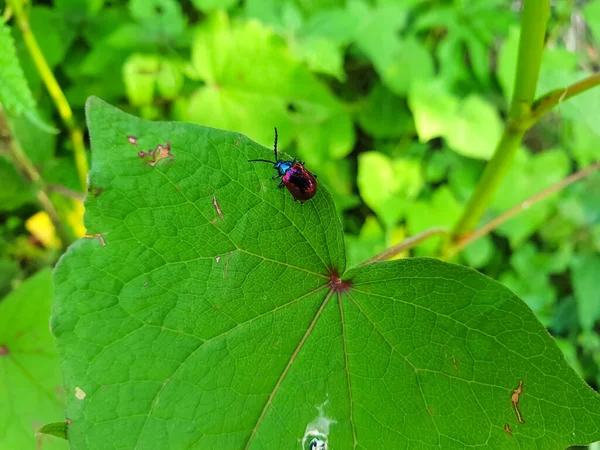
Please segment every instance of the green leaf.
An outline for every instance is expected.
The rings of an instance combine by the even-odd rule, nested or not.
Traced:
[[[590,127],[584,123],[573,121],[572,125],[572,134],[571,139],[564,143],[568,146],[570,152],[580,168],[584,168],[590,165],[594,162],[600,159],[600,155],[598,153],[598,148],[600,148],[600,134],[594,133]]]
[[[492,105],[483,99],[475,95],[471,95],[462,100],[460,100],[447,91],[443,84],[436,82],[431,83],[416,83],[409,94],[409,105],[414,115],[415,125],[421,142],[426,142],[433,138],[441,136],[445,138],[452,149],[463,156],[481,159],[489,159],[493,153],[502,133],[502,124],[498,113]]]
[[[52,69],[63,61],[76,36],[76,31],[72,25],[66,21],[65,15],[59,11],[45,6],[32,6],[29,11],[29,25],[39,45],[41,51],[46,61],[50,67]],[[38,71],[26,47],[21,34],[19,33],[15,40],[17,44],[17,53],[30,86],[34,93],[41,87],[41,79]]]
[[[128,97],[132,105],[137,106],[143,106],[152,104],[156,83],[157,76],[160,65],[160,61],[158,57],[154,55],[138,54],[132,54],[127,60],[123,67],[123,77]]]
[[[57,132],[54,128],[44,122],[39,116],[36,109],[36,104],[17,56],[14,40],[7,25],[0,21],[0,104],[8,113],[17,118],[24,117],[28,119],[29,125],[34,124],[38,130],[43,130],[47,133]]]
[[[424,200],[420,200],[414,203],[409,206],[406,214],[409,235],[414,235],[433,227],[445,227],[450,229],[459,217],[462,211],[462,207],[457,201],[450,190],[447,186],[442,186],[434,191],[432,196],[428,201]],[[416,248],[416,255],[432,255],[440,243],[440,237],[434,237],[425,241]]]
[[[161,60],[156,80],[158,93],[163,97],[168,99],[172,99],[176,97],[182,89],[184,82],[184,77],[183,72],[179,64],[174,61],[165,58]]]
[[[492,241],[490,237],[486,235],[472,242],[462,251],[462,255],[469,266],[476,268],[481,268],[487,265],[493,257],[495,249]]]
[[[0,103],[10,112],[16,115],[19,115],[26,111],[31,111],[35,109],[35,103],[30,89],[25,78],[17,57],[14,42],[10,30],[6,24],[0,22]]]
[[[31,449],[56,450],[69,448],[67,443],[54,437],[35,436],[35,432],[45,423],[64,419],[63,410],[63,396],[61,392],[61,375],[54,340],[48,328],[52,293],[51,270],[45,269],[29,279],[0,302],[0,402],[3,406],[0,410],[0,448],[26,450]]]
[[[492,204],[492,209],[497,215],[505,211],[564,178],[569,172],[569,159],[563,150],[553,149],[531,156],[526,151],[519,152],[512,166],[498,188]],[[556,203],[556,196],[535,203],[521,212],[517,215],[497,228],[496,232],[507,237],[511,241],[511,246],[515,248],[545,223],[552,212]]]
[[[434,74],[434,62],[431,55],[424,45],[414,38],[408,38],[403,40],[395,53],[391,62],[383,68],[379,69],[382,80],[391,91],[400,96],[406,97],[413,83],[420,81],[425,81],[432,78]]]
[[[295,50],[298,57],[307,64],[308,68],[313,72],[327,74],[336,78],[343,83],[346,78],[343,67],[344,62],[343,53],[333,41],[323,38],[306,38],[300,40],[297,44]]]
[[[600,1],[596,0],[590,2],[584,7],[582,12],[587,23],[596,41],[596,43],[600,43]]]
[[[67,440],[67,432],[68,424],[65,422],[56,422],[47,424],[38,430],[38,433],[47,435],[54,436]]]
[[[343,231],[327,190],[323,184],[316,196],[302,206],[274,185],[270,166],[246,162],[253,158],[270,158],[271,151],[238,134],[181,123],[141,121],[92,98],[87,109],[92,141],[91,186],[105,190],[87,199],[86,228],[103,238],[81,240],[73,245],[55,268],[56,298],[52,326],[58,342],[68,395],[69,441],[73,448],[225,448],[229,449],[294,448],[326,444],[331,448],[462,448],[466,447],[563,449],[572,444],[584,444],[600,438],[600,397],[569,368],[555,343],[526,306],[506,288],[472,270],[430,259],[409,259],[345,270]],[[165,148],[167,141],[172,156],[153,165],[141,164],[138,148]],[[511,398],[519,396],[518,410],[526,423],[519,423]],[[137,148],[127,137],[137,137]]]
[[[308,36],[324,38],[333,42],[339,45],[345,45],[349,44],[354,40],[357,29],[361,21],[361,17],[353,13],[348,9],[330,9],[321,11],[310,18],[306,25],[302,28],[301,32]]]
[[[361,196],[365,202],[381,219],[388,229],[392,227],[403,217],[410,202],[417,197],[423,186],[423,178],[419,161],[408,159],[392,159],[382,153],[376,152],[363,152],[359,156],[357,183]]]
[[[393,92],[401,96],[406,96],[414,82],[420,80],[424,81],[432,77],[434,73],[434,64],[431,55],[419,41],[412,37],[400,39],[397,33],[405,26],[407,13],[406,6],[396,5],[386,5],[370,9],[364,4],[360,2],[352,3],[351,9],[355,17],[361,17],[355,36],[357,47],[369,57],[384,84]]]
[[[185,30],[186,23],[183,16],[180,3],[174,0],[129,0],[129,7],[131,15],[144,29],[146,34],[150,34],[150,38],[162,43],[166,38],[175,41],[181,37]]]
[[[187,110],[187,120],[207,126],[230,129],[244,133],[266,145],[272,143],[272,130],[275,125],[280,132],[281,148],[285,147],[293,137],[294,120],[290,105],[301,111],[305,126],[327,124],[329,120],[345,123],[346,137],[353,139],[350,116],[324,86],[318,82],[310,72],[293,57],[282,41],[277,39],[271,30],[254,21],[241,24],[231,24],[227,16],[220,13],[215,14],[198,29],[192,48],[192,65],[198,77],[207,83],[192,94]],[[342,149],[336,148],[334,152],[344,154],[348,152],[351,145],[345,144]],[[345,118],[333,118],[345,114]]]
[[[369,94],[368,100],[358,115],[358,121],[361,127],[368,133],[378,138],[389,138],[402,136],[412,125],[412,118],[410,112],[407,107],[405,101],[393,94],[380,84],[376,84]]]
[[[18,208],[27,203],[35,201],[35,197],[30,185],[17,171],[13,165],[0,156],[0,178],[2,181],[2,187],[0,190],[0,211],[11,211]]]
[[[237,4],[239,0],[192,0],[193,5],[198,9],[203,12],[207,13],[216,10],[224,10],[228,9]]]
[[[584,331],[591,331],[596,321],[600,320],[600,278],[597,277],[600,272],[600,256],[597,254],[590,253],[581,255],[572,260],[571,264],[573,287],[578,310],[579,321]]]

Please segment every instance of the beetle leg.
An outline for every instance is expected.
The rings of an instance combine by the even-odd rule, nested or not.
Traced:
[[[280,175],[276,175],[271,178],[273,180],[277,179],[283,176],[282,174],[278,174]]]
[[[284,185],[283,181],[280,181],[279,185],[278,183],[278,188],[280,188],[284,187]]]

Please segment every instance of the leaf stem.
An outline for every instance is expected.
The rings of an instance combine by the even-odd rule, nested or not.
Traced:
[[[48,215],[61,241],[64,248],[71,243],[71,239],[64,226],[57,211],[48,194],[47,185],[33,164],[22,150],[11,129],[2,108],[0,108],[0,137],[7,143],[7,147],[14,163],[17,167],[19,171],[33,186],[36,192],[36,198],[43,209]]]
[[[452,232],[450,245],[475,228],[489,205],[501,181],[507,173],[520,146],[523,137],[528,127],[527,119],[530,114],[538,79],[544,45],[545,32],[550,9],[549,0],[524,0],[521,24],[521,30],[514,91],[508,116],[501,139],[496,148],[494,155],[487,165],[481,178],[474,192]]]
[[[448,234],[448,229],[441,227],[434,227],[410,237],[395,245],[387,249],[383,252],[364,262],[360,266],[387,260],[399,254],[404,251],[414,247],[418,245],[422,242],[434,236]]]
[[[87,185],[87,179],[88,165],[83,138],[83,132],[77,125],[70,106],[66,98],[46,60],[30,27],[28,17],[24,11],[23,6],[19,0],[8,0],[23,36],[24,41],[39,73],[65,125],[68,129],[70,134],[74,152],[74,158],[82,190],[85,192]]]
[[[522,211],[528,209],[534,204],[565,188],[569,185],[583,178],[588,176],[600,168],[600,162],[596,162],[590,166],[575,173],[565,178],[519,203],[475,231],[461,238],[453,249],[454,253],[459,252],[472,242],[490,232]]]
[[[562,102],[600,85],[600,73],[596,73],[565,88],[554,90],[542,96],[534,102],[530,116],[530,127],[534,124],[544,115],[550,111],[556,106]]]

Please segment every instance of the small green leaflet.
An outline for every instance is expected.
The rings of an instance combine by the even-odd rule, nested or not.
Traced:
[[[326,442],[329,449],[462,449],[467,447],[515,449],[538,448],[558,450],[600,439],[600,397],[575,374],[552,339],[523,302],[503,286],[473,270],[429,259],[410,259],[368,265],[346,271],[343,230],[326,187],[320,186],[317,196],[302,206],[270,179],[274,172],[268,165],[248,164],[247,159],[271,157],[272,152],[239,134],[182,123],[153,123],[130,116],[93,97],[87,105],[93,160],[85,220],[89,235],[97,237],[78,241],[64,255],[55,271],[56,291],[52,325],[60,351],[68,401],[69,441],[75,449],[278,449],[309,448],[312,442]]]

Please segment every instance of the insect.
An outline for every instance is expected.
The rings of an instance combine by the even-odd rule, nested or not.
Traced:
[[[277,144],[278,136],[277,129],[275,127],[274,153],[275,161],[271,161],[262,159],[249,160],[249,162],[264,162],[272,164],[278,174],[272,177],[272,179],[282,179],[277,187],[281,188],[285,186],[296,201],[304,202],[314,197],[317,191],[317,176],[309,172],[304,166],[304,162],[298,161],[294,158],[293,160],[289,161],[278,159]]]

